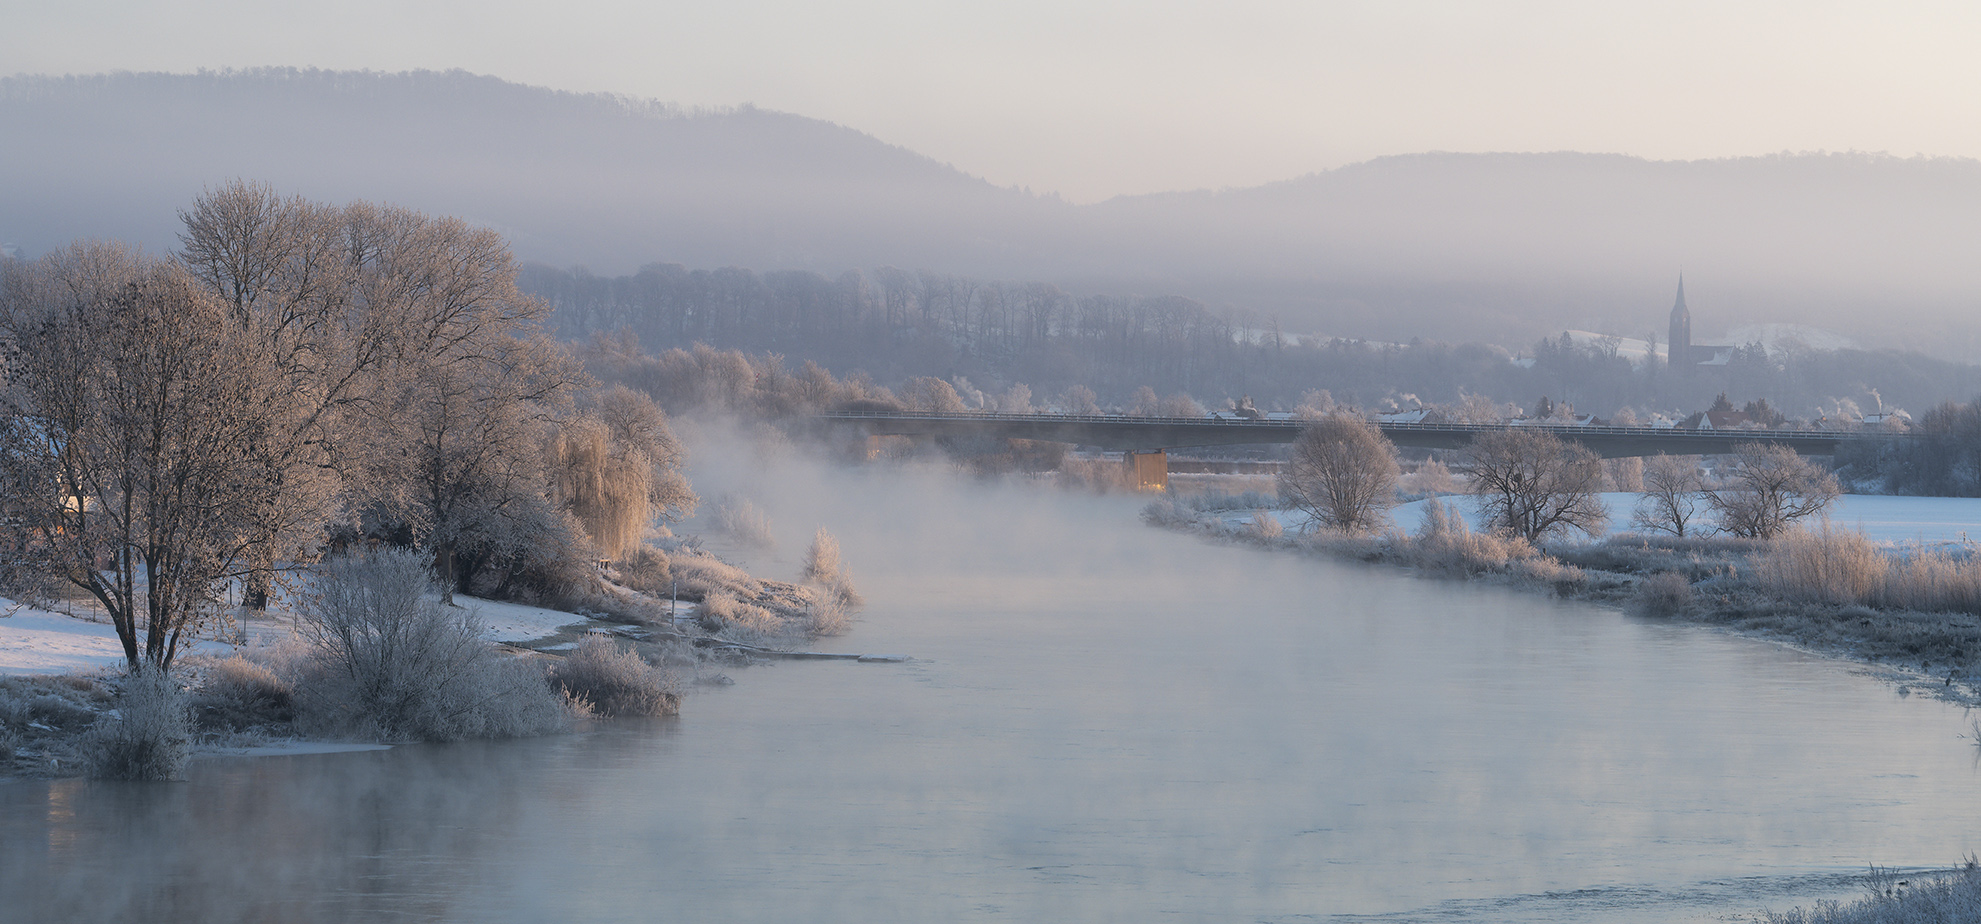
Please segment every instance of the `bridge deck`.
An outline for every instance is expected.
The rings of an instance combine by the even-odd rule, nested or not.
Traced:
[[[1281,443],[1293,442],[1306,422],[1297,420],[1233,420],[1213,418],[1161,418],[1073,415],[909,412],[905,413],[826,413],[813,418],[823,423],[861,426],[871,435],[932,436],[982,436],[1062,442],[1120,451]],[[1738,444],[1759,442],[1785,446],[1805,455],[1832,455],[1844,441],[1892,438],[1884,433],[1801,430],[1684,430],[1667,428],[1522,424],[1521,428],[1539,430],[1584,446],[1604,457],[1729,453]],[[1377,427],[1398,447],[1452,449],[1463,448],[1479,433],[1508,429],[1509,425],[1479,424],[1407,424],[1378,422]]]

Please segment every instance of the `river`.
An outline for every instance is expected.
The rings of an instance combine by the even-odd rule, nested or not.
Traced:
[[[401,921],[1702,921],[1851,894],[1866,865],[1944,866],[1979,848],[1976,752],[1965,712],[1832,662],[1761,642],[1502,589],[1421,579],[1391,570],[1222,547],[1139,525],[1136,500],[958,483],[934,472],[873,469],[844,475],[792,464],[748,463],[698,473],[704,492],[747,490],[775,521],[784,544],[752,565],[789,575],[813,527],[837,532],[869,602],[851,634],[821,647],[911,656],[909,663],[791,662],[732,671],[736,685],[694,692],[679,719],[616,722],[564,737],[347,754],[197,761],[186,783],[0,782],[0,920]]]

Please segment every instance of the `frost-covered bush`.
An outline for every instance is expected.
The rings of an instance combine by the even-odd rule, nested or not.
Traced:
[[[549,671],[549,678],[570,700],[601,716],[655,716],[676,714],[679,707],[679,683],[670,671],[647,663],[631,650],[623,650],[610,639],[602,635],[590,635]]]
[[[1145,523],[1153,526],[1169,528],[1187,527],[1196,521],[1196,516],[1186,507],[1177,503],[1171,497],[1163,497],[1145,505],[1141,512],[1141,517]]]
[[[1791,529],[1777,536],[1755,564],[1754,575],[1761,585],[1786,598],[1836,604],[1864,603],[1872,598],[1886,577],[1887,561],[1875,545],[1859,531],[1835,528],[1825,520],[1817,530]]]
[[[80,749],[89,777],[100,779],[129,780],[179,780],[190,757],[191,719],[187,699],[175,680],[163,670],[152,667],[126,677],[116,717],[98,721],[83,738]]]
[[[626,558],[617,563],[618,578],[624,585],[640,592],[653,595],[664,595],[669,592],[673,576],[669,557],[660,550],[648,545],[640,545]]]
[[[747,499],[724,497],[714,506],[713,515],[715,529],[742,544],[763,548],[770,548],[776,545],[768,516]]]
[[[437,602],[437,589],[423,559],[411,552],[392,551],[330,562],[317,575],[312,592],[298,602],[299,630],[317,647],[317,657],[298,693],[303,720],[320,729],[388,740],[445,740],[542,734],[558,729],[569,716],[567,705],[550,688],[540,666],[500,655],[488,641],[474,612]]]
[[[1636,608],[1645,615],[1667,617],[1679,614],[1692,602],[1693,590],[1690,582],[1684,575],[1675,571],[1661,571],[1646,578],[1639,587],[1635,600]]]
[[[681,592],[690,598],[703,597],[713,593],[725,593],[738,597],[753,597],[763,592],[762,584],[743,570],[698,550],[684,548],[670,556],[670,565]]]
[[[1508,571],[1516,577],[1544,584],[1552,585],[1559,591],[1568,592],[1575,585],[1584,583],[1588,577],[1580,568],[1565,564],[1554,558],[1543,554],[1530,555],[1509,560]]]
[[[1284,534],[1284,527],[1278,518],[1265,509],[1255,510],[1251,521],[1247,527],[1247,534],[1252,538],[1268,542],[1281,538]]]
[[[841,635],[850,629],[851,620],[847,604],[839,599],[829,596],[809,606],[803,617],[801,627],[806,635],[815,637]]]
[[[1787,912],[1764,912],[1759,919],[1766,924],[1940,924],[1981,921],[1981,864],[1970,857],[1960,869],[1947,874],[1902,876],[1888,870],[1874,869],[1866,885],[1868,896],[1853,902],[1822,901],[1811,909],[1797,909]]]
[[[837,539],[824,528],[819,528],[807,552],[804,574],[805,580],[817,585],[825,591],[828,598],[838,603],[851,606],[858,606],[863,599],[854,586],[850,572],[843,564]]]
[[[706,596],[696,614],[697,621],[705,630],[740,638],[758,638],[778,636],[786,633],[787,627],[782,619],[763,607],[744,602],[727,592],[714,592]]]
[[[1879,605],[1932,612],[1954,611],[1968,613],[1981,613],[1981,562],[1971,552],[1955,553],[1933,550],[1914,550],[1888,559],[1886,577],[1877,596]]]
[[[204,672],[204,679],[192,700],[199,720],[204,727],[218,727],[233,731],[288,722],[294,717],[293,705],[294,693],[292,685],[267,666],[238,655],[213,662]]]
[[[1424,501],[1422,521],[1417,532],[1408,539],[1407,552],[1411,562],[1426,569],[1460,573],[1476,573],[1504,568],[1510,560],[1530,557],[1535,553],[1530,545],[1521,539],[1473,532],[1458,513],[1437,498]]]

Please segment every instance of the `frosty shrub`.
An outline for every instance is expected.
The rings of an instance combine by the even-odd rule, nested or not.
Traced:
[[[1519,578],[1553,586],[1564,593],[1572,586],[1586,581],[1586,574],[1579,568],[1543,554],[1509,559],[1508,572]]]
[[[808,607],[803,618],[802,628],[806,635],[815,637],[841,635],[850,629],[851,618],[846,603],[830,595]]]
[[[584,704],[593,714],[604,716],[656,716],[677,714],[679,706],[679,683],[671,672],[647,663],[631,650],[623,650],[611,639],[602,635],[589,635],[551,670],[548,677],[571,701]]]
[[[1146,504],[1141,512],[1141,517],[1145,523],[1153,526],[1169,528],[1186,527],[1195,523],[1197,517],[1184,505],[1177,504],[1172,498],[1166,496]]]
[[[703,597],[715,593],[724,593],[739,597],[753,597],[763,592],[762,584],[744,571],[703,552],[685,549],[669,556],[670,567],[682,593],[691,597]]]
[[[1400,485],[1410,493],[1432,495],[1450,493],[1458,490],[1459,484],[1445,464],[1436,459],[1427,459],[1417,465],[1414,471],[1400,479]]]
[[[1283,524],[1269,511],[1261,509],[1254,511],[1252,519],[1247,528],[1247,534],[1253,538],[1268,542],[1281,538],[1284,534]]]
[[[1638,611],[1646,615],[1661,617],[1668,617],[1680,614],[1691,602],[1694,593],[1691,584],[1683,574],[1668,570],[1656,573],[1646,578],[1639,587],[1634,602]]]
[[[1477,533],[1471,530],[1457,512],[1437,498],[1424,501],[1423,519],[1416,534],[1408,542],[1409,556],[1418,567],[1455,573],[1476,573],[1504,568],[1510,560],[1532,556],[1534,550],[1526,541],[1517,538]]]
[[[298,602],[298,628],[317,649],[317,662],[301,692],[299,707],[306,722],[327,730],[391,740],[448,740],[540,734],[558,729],[569,715],[563,701],[550,689],[540,666],[501,656],[484,637],[480,620],[470,611],[439,603],[435,584],[423,558],[412,552],[386,551],[365,557],[334,560],[319,570],[312,592]]]
[[[747,499],[724,497],[714,506],[713,515],[716,530],[744,545],[768,549],[776,545],[768,516]]]
[[[763,607],[743,602],[727,592],[715,592],[707,594],[696,614],[697,621],[705,629],[711,632],[723,633],[732,637],[757,638],[783,634],[786,628],[781,619]]]
[[[1763,586],[1785,598],[1835,604],[1852,604],[1870,601],[1886,577],[1887,561],[1874,544],[1859,531],[1835,528],[1826,520],[1815,530],[1792,529],[1777,536],[1754,566],[1755,576]]]
[[[1797,909],[1787,912],[1764,912],[1759,919],[1764,924],[1938,924],[1981,920],[1981,864],[1970,857],[1960,869],[1941,875],[1900,875],[1889,870],[1874,868],[1866,884],[1867,896],[1854,902],[1821,901],[1812,909]]]
[[[616,563],[620,581],[628,587],[646,594],[663,596],[668,593],[673,575],[669,558],[664,552],[647,545],[640,545],[626,558]]]
[[[1914,550],[1888,560],[1886,576],[1877,598],[1878,605],[1931,612],[1953,611],[1981,615],[1981,562],[1971,552],[1958,554],[1932,550]]]
[[[204,726],[240,730],[254,726],[281,723],[292,719],[294,692],[291,685],[266,666],[237,655],[212,663],[193,701]]]
[[[80,747],[89,776],[98,779],[129,780],[179,780],[190,756],[191,722],[187,699],[175,680],[162,669],[150,667],[127,676],[119,703],[120,718],[100,720],[85,737]]]
[[[863,599],[853,584],[850,573],[841,560],[838,540],[823,528],[819,528],[807,552],[804,579],[826,590],[828,597],[838,603],[857,606]]]

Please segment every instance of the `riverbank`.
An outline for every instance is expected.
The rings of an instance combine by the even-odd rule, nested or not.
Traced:
[[[1286,532],[1281,518],[1265,511],[1196,508],[1166,499],[1145,507],[1143,518],[1152,525],[1260,548],[1399,567],[1427,577],[1485,582],[1617,608],[1647,618],[1691,623],[1785,644],[1817,655],[1860,663],[1896,687],[1902,695],[1922,694],[1965,705],[1981,705],[1981,618],[1971,613],[1872,606],[1854,602],[1827,602],[1802,594],[1785,594],[1761,575],[1776,547],[1759,541],[1621,533],[1598,539],[1533,546],[1472,531],[1459,513],[1441,514],[1436,526],[1424,523],[1421,510],[1412,511],[1417,529],[1364,537]],[[1466,501],[1454,496],[1446,510]]]
[[[600,641],[630,660],[617,670],[656,673],[639,681],[660,691],[670,715],[686,687],[731,683],[720,670],[761,662],[809,639],[845,631],[849,620],[843,603],[814,587],[754,577],[701,552],[675,554],[678,572],[665,599],[627,586],[609,575],[589,598],[590,606],[567,609],[457,596],[456,604],[499,660],[542,661],[541,669],[576,719],[614,716],[608,691],[574,689],[558,672],[567,658]],[[309,721],[304,696],[321,656],[280,601],[267,612],[233,618],[183,642],[171,673],[190,719],[190,728],[174,735],[196,759],[212,756],[258,756],[388,748],[397,738],[362,734],[368,723]],[[107,618],[81,600],[58,603],[60,612],[0,599],[0,778],[55,778],[88,774],[91,734],[124,721],[124,650]]]

